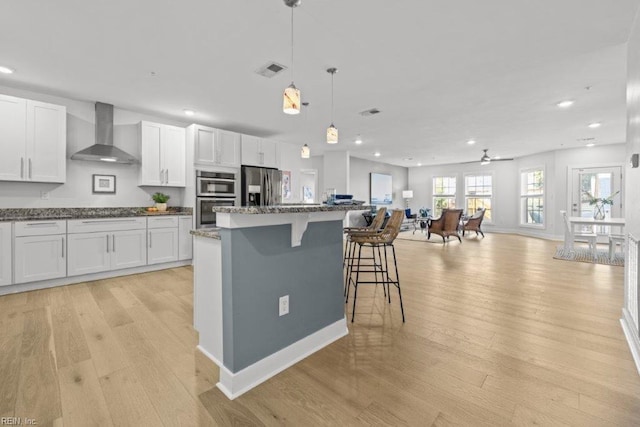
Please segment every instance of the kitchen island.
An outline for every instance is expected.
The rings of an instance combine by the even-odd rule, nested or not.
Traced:
[[[344,336],[348,333],[344,311],[342,261],[342,227],[345,213],[354,206],[302,205],[264,207],[216,207],[218,229],[194,230],[194,327],[199,333],[199,350],[220,367],[218,388],[233,399],[297,362]]]

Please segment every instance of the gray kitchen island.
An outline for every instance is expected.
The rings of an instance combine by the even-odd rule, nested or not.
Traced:
[[[348,333],[344,310],[342,260],[342,231],[345,214],[352,206],[303,205],[263,207],[215,207],[218,228],[194,230],[194,325],[199,334],[199,350],[220,367],[218,388],[233,399]]]

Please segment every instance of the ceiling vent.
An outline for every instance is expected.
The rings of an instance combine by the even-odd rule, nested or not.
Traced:
[[[375,115],[380,113],[381,112],[380,110],[376,108],[371,108],[373,109],[366,110],[359,113],[362,116],[367,117]]]
[[[287,69],[287,67],[281,64],[274,62],[270,62],[256,70],[256,73],[267,78],[271,78],[278,74]]]

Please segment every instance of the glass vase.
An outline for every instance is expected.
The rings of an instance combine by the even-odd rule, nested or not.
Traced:
[[[594,206],[594,220],[604,220],[605,218],[605,212],[604,205],[600,203],[596,203]]]

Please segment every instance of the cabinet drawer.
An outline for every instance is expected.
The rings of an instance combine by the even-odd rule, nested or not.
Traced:
[[[179,216],[165,216],[159,217],[148,218],[148,229],[161,228],[171,228],[173,227],[177,228],[179,224]]]
[[[16,237],[25,236],[39,236],[48,235],[65,234],[67,230],[67,220],[61,220],[47,221],[43,220],[41,221],[32,221],[16,222],[14,228]]]
[[[146,229],[146,218],[142,217],[135,217],[131,218],[113,218],[91,219],[69,220],[68,223],[68,231],[70,234],[90,232],[99,232],[118,231],[142,229]]]

